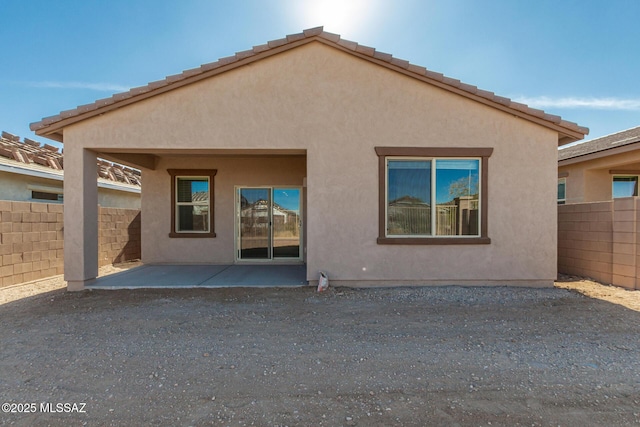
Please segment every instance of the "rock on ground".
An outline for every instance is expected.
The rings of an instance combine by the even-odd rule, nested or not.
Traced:
[[[545,426],[630,425],[640,423],[640,292],[607,287],[592,282],[565,279],[552,289],[442,287],[438,288],[334,289],[318,295],[313,288],[283,289],[215,289],[64,292],[62,278],[0,290],[0,403],[37,405],[35,413],[0,413],[0,424],[27,426],[64,425],[163,425],[372,426],[473,425]],[[42,412],[58,403],[86,403],[83,412]]]

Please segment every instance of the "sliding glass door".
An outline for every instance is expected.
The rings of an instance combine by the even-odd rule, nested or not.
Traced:
[[[300,258],[300,190],[296,188],[289,188],[285,189],[273,188],[272,221],[272,244],[273,258]]]
[[[270,224],[271,219],[269,213],[271,202],[269,189],[263,188],[242,188],[239,195],[240,199],[239,250],[241,259],[271,259]]]
[[[301,259],[301,189],[296,188],[256,187],[254,188],[239,188],[237,192],[237,223],[238,233],[237,256],[238,260],[262,260]]]

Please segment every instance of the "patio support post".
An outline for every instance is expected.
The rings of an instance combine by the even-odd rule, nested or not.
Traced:
[[[98,210],[97,187],[97,160],[95,152],[90,151],[76,145],[70,144],[65,146],[64,155],[64,278],[68,282],[67,291],[79,291],[84,289],[85,284],[96,278],[98,274]]]

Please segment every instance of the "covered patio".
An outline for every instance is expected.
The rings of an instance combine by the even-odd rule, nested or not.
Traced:
[[[111,289],[176,288],[198,288],[253,287],[299,287],[308,285],[306,277],[306,266],[302,264],[288,265],[176,265],[161,264],[163,265],[144,265],[121,272],[97,278],[85,287],[89,289]]]

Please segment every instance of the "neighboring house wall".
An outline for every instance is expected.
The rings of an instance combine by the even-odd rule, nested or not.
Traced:
[[[0,171],[0,200],[52,203],[51,201],[34,199],[32,196],[32,191],[58,192],[59,194],[63,194],[63,184],[62,177],[59,179],[50,179],[19,174]],[[140,192],[134,192],[98,187],[98,203],[100,206],[107,207],[131,209],[141,209]]]
[[[571,204],[558,206],[558,272],[588,277],[603,283],[616,285],[631,289],[640,289],[640,229],[638,225],[640,210],[640,198],[634,197],[604,202]]]
[[[127,192],[106,188],[98,188],[98,203],[101,207],[105,207],[127,209],[139,210],[141,206],[141,193],[137,192]]]
[[[63,273],[63,249],[64,245],[63,216],[63,205],[58,203],[22,202],[0,201],[0,285],[7,286]],[[99,227],[99,266],[130,260],[140,259],[140,212],[136,210],[109,208],[100,208]]]
[[[566,203],[572,203],[606,201],[612,200],[612,182],[614,174],[610,171],[623,170],[633,170],[640,171],[640,150],[633,152],[628,152],[577,163],[562,165],[558,167],[559,174],[566,174]]]
[[[19,137],[3,131],[0,135],[0,200],[51,202],[47,197],[33,197],[33,191],[44,193],[36,196],[52,195],[53,194],[63,196],[64,156],[57,148],[47,144],[43,145],[26,137],[22,142]],[[98,205],[108,207],[135,209],[140,209],[140,172],[135,170],[102,160],[97,160],[97,167]]]
[[[566,183],[566,204],[587,202],[608,201],[614,197],[612,190],[614,177],[632,177],[640,175],[640,127],[636,127],[561,149],[558,153],[558,176],[564,178]]]
[[[23,175],[19,174],[0,171],[0,200],[25,201],[39,201],[32,199],[32,191],[31,186],[45,187],[53,191],[59,191],[61,195],[63,191],[63,181]]]
[[[233,185],[242,185],[253,179],[249,169],[243,178],[221,154],[258,155],[269,149],[306,154],[307,197],[306,202],[307,279],[316,280],[319,269],[327,272],[335,283],[374,285],[405,284],[498,284],[551,286],[556,276],[557,223],[555,193],[558,132],[359,59],[319,43],[312,43],[261,61],[74,124],[64,128],[65,154],[71,161],[88,162],[85,150],[124,151],[134,148],[161,156],[156,171],[144,170],[145,190],[143,194],[143,261],[229,262],[233,254]],[[488,225],[490,245],[377,245],[379,180],[376,146],[409,147],[490,147],[494,150],[489,160],[488,187]],[[169,203],[169,179],[166,168],[177,164],[217,169],[215,216],[217,237],[212,239],[168,239]],[[274,176],[263,175],[263,180],[294,179],[302,186],[301,174],[290,175],[286,169],[273,169]],[[70,191],[83,191],[83,169],[77,168],[70,183]],[[74,213],[91,215],[90,206],[78,198]],[[174,150],[183,150],[181,159],[164,159]]]

